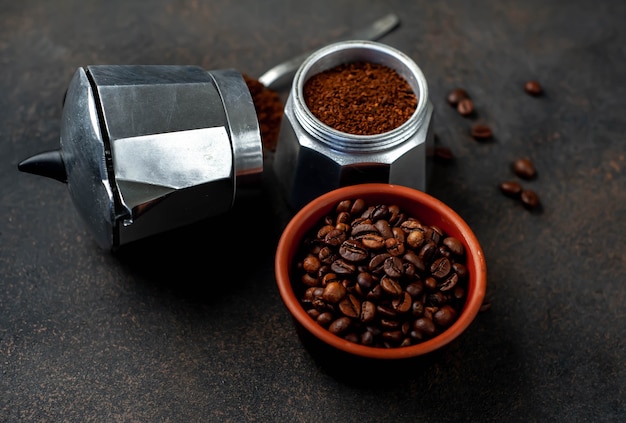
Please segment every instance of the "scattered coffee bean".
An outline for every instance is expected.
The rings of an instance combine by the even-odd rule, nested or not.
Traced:
[[[525,207],[529,209],[533,209],[537,207],[540,203],[538,195],[532,190],[530,190],[526,189],[521,192],[520,197],[521,200]]]
[[[456,88],[449,92],[447,96],[447,100],[450,105],[456,107],[460,101],[464,99],[468,99],[469,97],[468,93],[464,89],[460,88]]]
[[[492,305],[492,304],[490,301],[486,300],[484,300],[480,308],[480,312],[485,312],[491,309]]]
[[[524,90],[529,94],[533,96],[539,96],[543,93],[543,89],[539,82],[535,81],[536,80],[531,80],[526,82],[524,86]]]
[[[456,107],[457,107],[457,111],[463,116],[471,116],[474,112],[474,104],[472,100],[468,98],[462,98],[458,103]]]
[[[485,140],[486,140],[492,137],[493,135],[491,128],[487,125],[483,124],[476,124],[472,126],[471,130],[471,134],[475,139],[480,141]]]
[[[500,184],[499,187],[502,193],[510,197],[515,198],[519,198],[523,188],[521,184],[515,181],[507,181]]]
[[[440,161],[445,162],[449,162],[453,160],[454,159],[454,155],[451,149],[447,147],[441,146],[439,146],[434,148],[434,158]]]
[[[528,180],[534,178],[536,175],[536,170],[532,160],[525,158],[515,160],[512,164],[512,168],[515,174],[520,177]]]
[[[362,199],[341,201],[309,234],[300,257],[294,267],[294,272],[298,272],[303,283],[300,288],[302,304],[311,318],[332,333],[349,341],[374,347],[393,348],[413,345],[434,337],[454,323],[465,304],[468,275],[464,245],[459,239],[447,235],[438,227],[426,224],[406,214],[396,205],[365,204]]]

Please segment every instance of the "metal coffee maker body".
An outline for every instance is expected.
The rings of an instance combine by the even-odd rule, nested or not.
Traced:
[[[297,210],[319,195],[342,186],[371,182],[382,182],[407,186],[425,191],[429,172],[434,140],[432,127],[433,107],[428,96],[428,87],[422,71],[408,56],[394,48],[377,42],[354,40],[331,44],[315,52],[305,60],[296,73],[285,107],[277,150],[274,157],[273,169],[289,206]],[[416,110],[408,120],[400,126],[385,133],[374,135],[358,135],[342,132],[324,124],[308,109],[304,97],[304,85],[310,77],[342,64],[361,61],[382,64],[394,70],[406,80],[418,99]]]
[[[207,71],[196,66],[126,65],[82,66],[75,73],[69,85],[64,101],[60,134],[60,149],[41,153],[27,159],[18,165],[19,170],[53,178],[66,183],[74,205],[87,227],[101,247],[114,250],[125,244],[210,217],[231,210],[240,189],[254,189],[259,184],[263,168],[263,153],[257,117],[251,95],[241,74],[234,70]]]

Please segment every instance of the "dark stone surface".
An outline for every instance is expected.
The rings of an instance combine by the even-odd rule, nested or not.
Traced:
[[[43,1],[27,0],[0,4],[0,421],[79,421],[83,422],[144,421],[452,421],[578,421],[611,422],[626,421],[626,139],[626,54],[626,3],[616,1],[432,2],[332,0],[301,3],[282,1]],[[61,98],[76,67],[92,64],[190,64],[212,69],[236,68],[253,76],[298,53],[323,45],[391,11],[401,16],[401,27],[381,40],[409,54],[425,72],[435,110],[434,128],[441,144],[453,149],[455,161],[437,164],[429,192],[449,204],[470,224],[481,242],[488,262],[490,311],[480,314],[467,332],[425,366],[406,367],[406,377],[393,384],[371,384],[336,376],[304,348],[274,286],[273,254],[281,230],[290,216],[268,171],[260,195],[237,205],[233,213],[113,254],[99,249],[78,220],[64,184],[17,171],[17,163],[33,154],[58,147]],[[497,191],[499,182],[514,178],[509,163],[522,156],[532,158],[539,176],[522,184],[538,192],[543,206],[535,213]],[[458,86],[465,87],[475,101],[476,116],[462,117],[444,101],[448,91]],[[218,270],[233,257],[217,245],[215,234],[237,237],[227,245],[258,254],[243,266]],[[495,137],[479,144],[468,135],[474,121],[492,125]],[[534,98],[522,91],[528,79],[540,80],[546,95]],[[250,234],[252,221],[261,225]]]

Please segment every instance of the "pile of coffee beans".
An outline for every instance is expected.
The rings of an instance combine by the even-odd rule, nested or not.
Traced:
[[[323,218],[306,238],[299,253],[294,275],[301,285],[293,284],[303,306],[311,318],[332,333],[354,343],[375,347],[390,348],[414,345],[436,336],[455,322],[465,303],[468,277],[465,248],[460,240],[445,233],[438,227],[428,224],[408,215],[395,204],[368,204],[362,199],[347,199],[338,203],[332,212]]]

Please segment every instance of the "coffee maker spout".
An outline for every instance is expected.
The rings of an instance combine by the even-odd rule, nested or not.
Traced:
[[[24,172],[46,177],[57,180],[64,183],[67,183],[67,175],[62,155],[60,149],[58,149],[39,153],[22,161],[18,165],[18,170]]]

